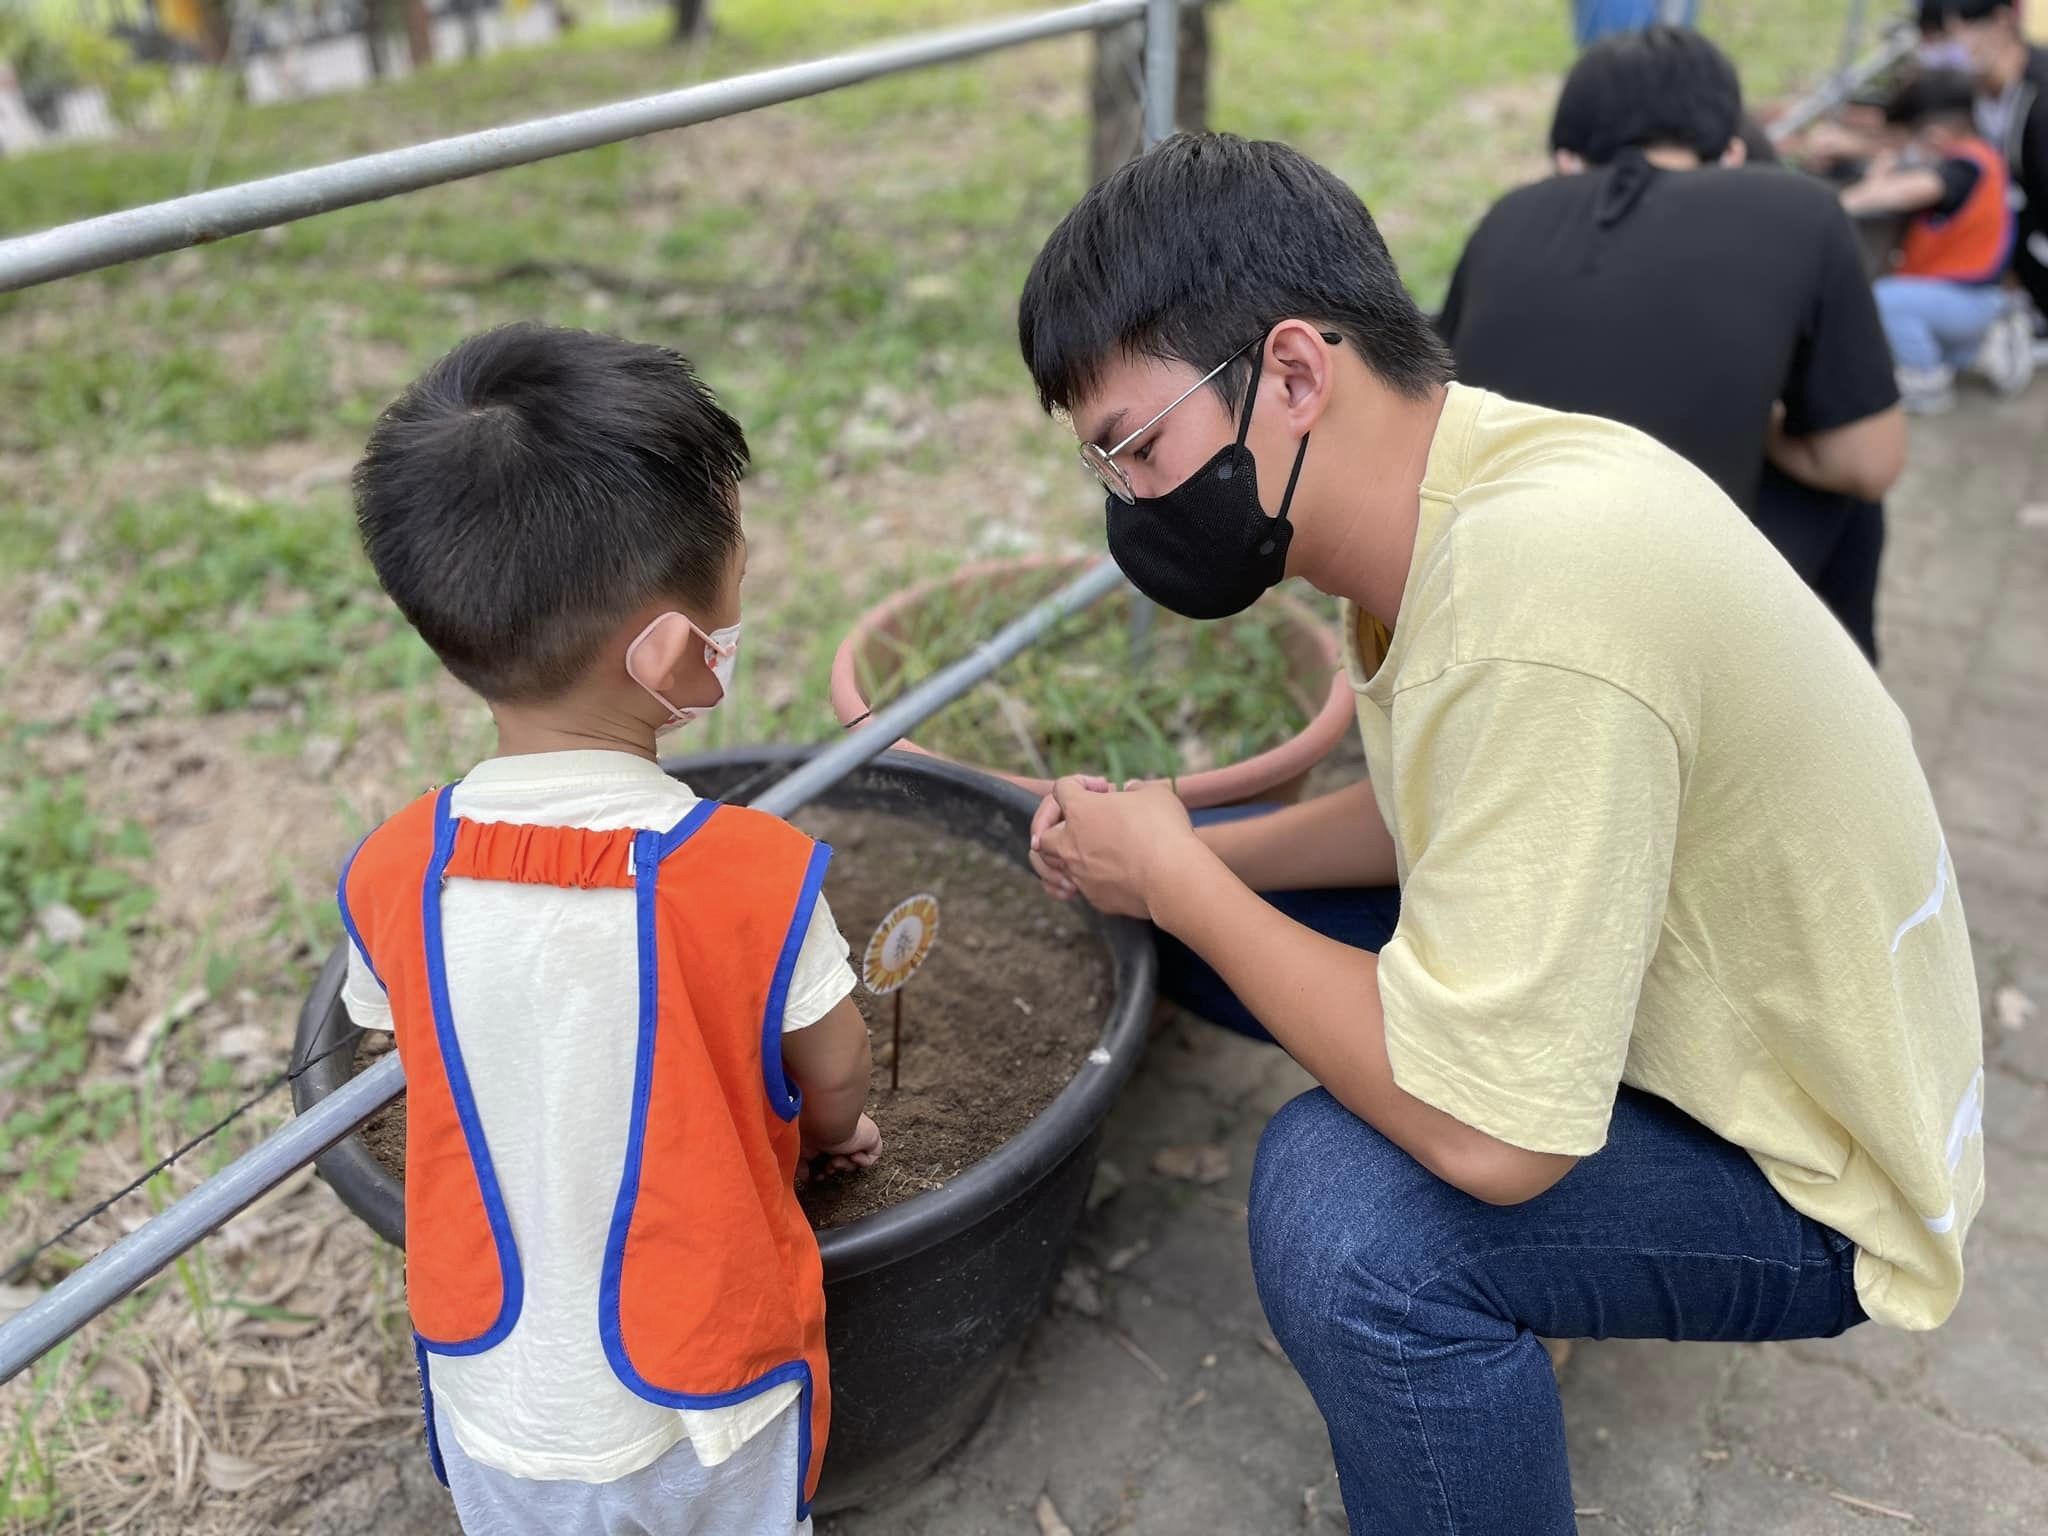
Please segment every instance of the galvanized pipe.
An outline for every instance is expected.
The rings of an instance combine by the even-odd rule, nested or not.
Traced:
[[[1897,63],[1913,51],[1917,41],[1917,31],[1911,24],[1901,23],[1857,62],[1836,74],[1770,124],[1768,134],[1774,143],[1784,141],[1847,100],[1852,92]]]
[[[1175,132],[1178,80],[1179,0],[1146,0],[1145,15],[1143,128],[1145,148],[1150,148]]]
[[[1142,109],[1144,149],[1148,151],[1175,132],[1178,97],[1179,63],[1179,0],[1147,0],[1145,9],[1144,78]],[[1128,629],[1129,658],[1133,669],[1145,668],[1151,663],[1155,605],[1142,595],[1133,594]]]
[[[0,1384],[7,1381],[331,1146],[404,1091],[402,1068],[395,1053],[361,1074],[78,1269],[0,1328]],[[866,725],[839,738],[753,800],[756,807],[780,816],[793,812],[870,760],[1037,641],[1055,624],[1124,584],[1116,566],[1105,560],[1093,566],[964,656],[877,711]]]
[[[0,293],[392,196],[835,90],[868,80],[1135,20],[1158,0],[1094,0],[1085,4],[905,39],[820,60],[774,68],[660,94],[423,143],[127,210],[0,242]]]

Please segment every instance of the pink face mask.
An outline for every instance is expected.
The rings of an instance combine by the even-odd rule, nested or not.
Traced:
[[[672,611],[657,616],[628,647],[625,662],[628,675],[669,712],[670,720],[664,730],[689,723],[730,696],[741,626],[739,622],[707,633],[679,612]],[[704,641],[704,662],[720,686],[720,698],[712,704],[691,708],[678,707],[654,686],[640,671],[638,660],[640,650],[660,629],[672,622],[681,623]]]

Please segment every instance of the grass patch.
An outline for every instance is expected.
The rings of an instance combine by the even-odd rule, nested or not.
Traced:
[[[92,1020],[126,987],[133,964],[132,936],[150,912],[155,896],[138,872],[150,852],[148,839],[135,823],[110,821],[92,811],[80,779],[24,775],[0,785],[0,955],[0,994],[8,1011],[0,1029],[7,1066],[0,1070],[0,1094],[14,1107],[0,1127],[0,1217],[24,1199],[65,1198],[72,1192],[86,1147],[108,1140],[127,1123],[132,1106],[127,1088],[114,1082],[80,1081],[92,1052]]]
[[[125,661],[187,691],[194,707],[206,713],[281,701],[310,681],[347,667],[357,686],[371,691],[418,679],[434,663],[424,647],[377,590],[357,541],[354,522],[339,497],[321,497],[299,504],[265,501],[218,486],[157,501],[123,504],[104,527],[92,575],[105,606],[96,641],[102,656],[125,651]]]

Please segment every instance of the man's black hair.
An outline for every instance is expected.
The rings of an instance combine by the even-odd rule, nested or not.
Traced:
[[[470,338],[438,361],[380,415],[354,476],[356,514],[364,547],[387,594],[456,677],[491,701],[521,702],[551,697],[579,681],[619,626],[650,601],[705,605],[718,595],[742,537],[737,489],[749,457],[741,428],[675,351],[581,331],[518,323]]]
[[[1019,304],[1019,344],[1045,410],[1070,410],[1117,354],[1177,361],[1205,373],[1285,319],[1300,318],[1342,337],[1385,385],[1419,399],[1451,377],[1450,356],[1401,283],[1396,267],[1363,201],[1334,174],[1286,145],[1220,134],[1182,135],[1168,139],[1099,183],[1061,220],[1032,265]],[[1218,376],[1217,391],[1233,407],[1244,398],[1254,360],[1249,352]]]
[[[1918,73],[1897,89],[1885,105],[1886,122],[1894,125],[1917,126],[1939,120],[1968,123],[1972,120],[1975,95],[1974,83],[1970,75],[1950,70],[1931,70]]]
[[[1712,42],[1690,29],[1662,25],[1605,37],[1584,52],[1573,67],[1560,94],[1550,132],[1550,147],[1576,154],[1592,166],[1606,165],[1624,150],[1671,146],[1689,149],[1705,163],[1717,160],[1740,131],[1742,104],[1739,77],[1733,64]]]

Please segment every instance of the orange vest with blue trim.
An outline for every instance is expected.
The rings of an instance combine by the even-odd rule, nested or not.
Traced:
[[[1950,157],[1969,160],[1979,170],[1976,183],[1960,208],[1945,218],[1923,213],[1909,221],[1897,270],[1900,275],[1937,278],[1966,283],[1990,283],[2000,278],[2011,255],[2015,234],[2015,216],[2009,204],[2007,164],[1997,151],[1983,141],[1969,137],[1950,150]]]
[[[407,1290],[434,1469],[447,1480],[434,1436],[429,1357],[478,1354],[500,1344],[519,1323],[523,1289],[519,1242],[547,1243],[549,1233],[513,1233],[462,1054],[489,1045],[490,1020],[474,1020],[458,1033],[449,1005],[440,894],[451,878],[635,891],[638,967],[637,1049],[627,1148],[600,1278],[598,1333],[611,1369],[640,1398],[682,1410],[727,1407],[787,1382],[801,1387],[797,1521],[814,1496],[829,1420],[822,1269],[816,1238],[794,1194],[801,1098],[781,1070],[783,1004],[831,852],[772,816],[704,800],[668,832],[472,823],[451,815],[448,787],[412,803],[367,837],[343,872],[339,896],[344,926],[388,995],[407,1086]]]

